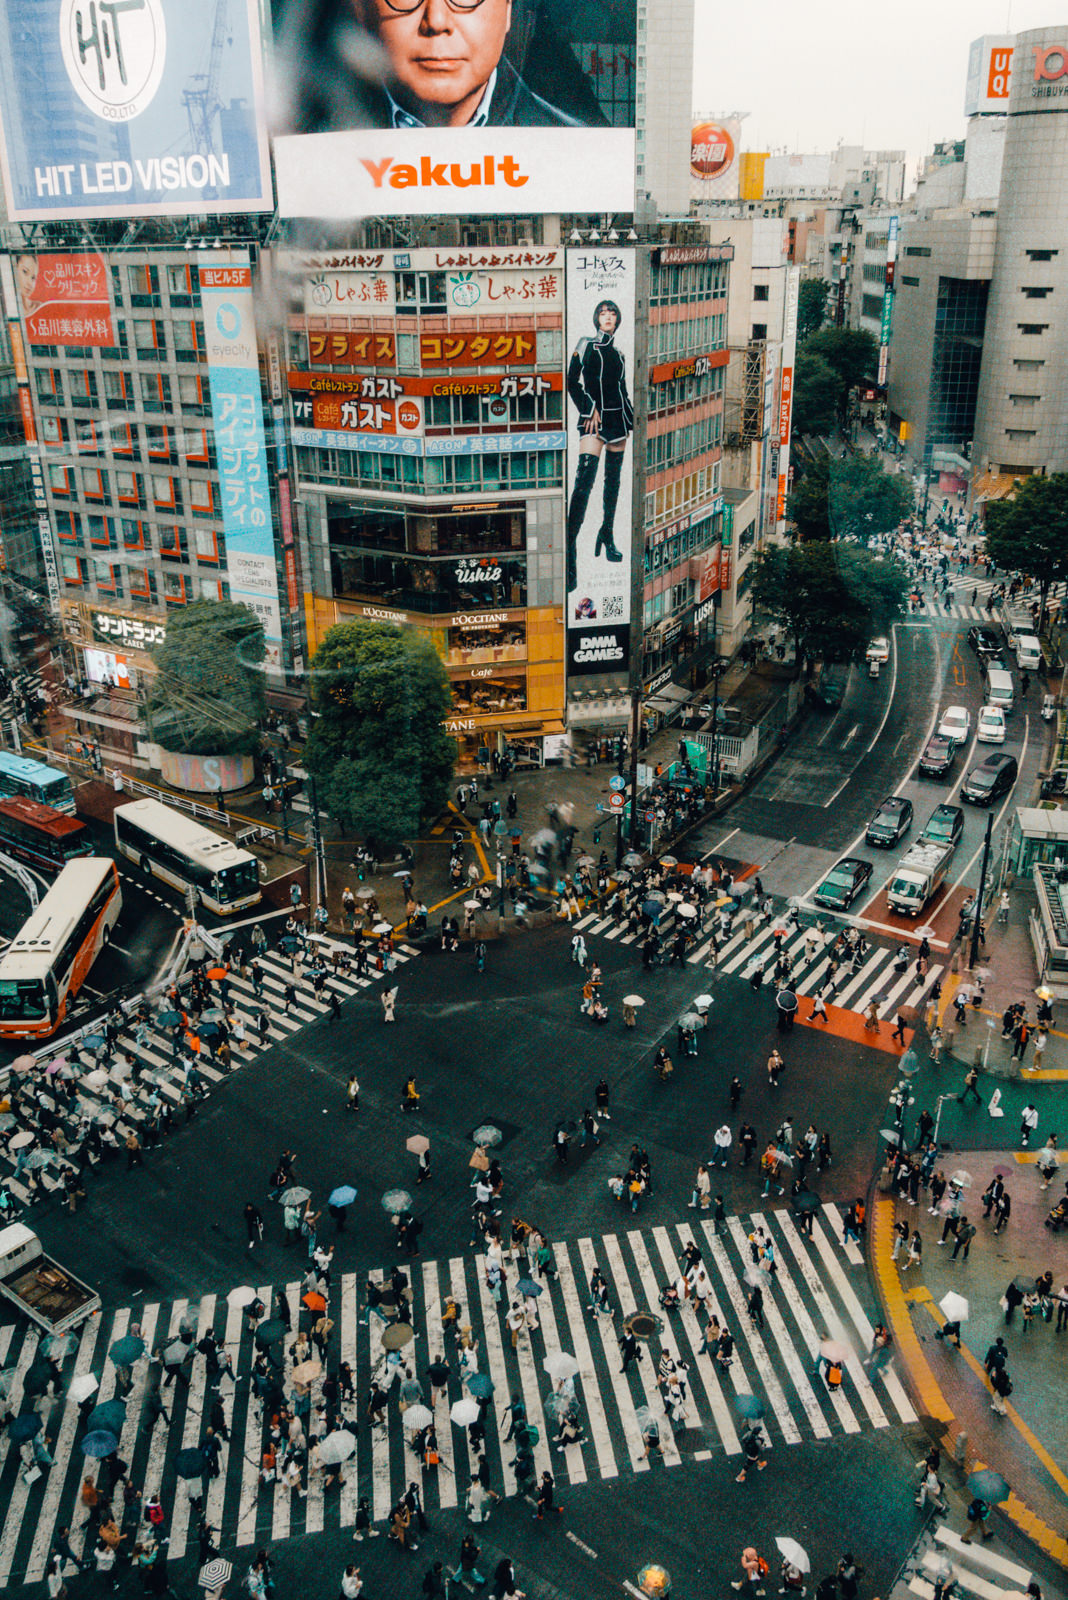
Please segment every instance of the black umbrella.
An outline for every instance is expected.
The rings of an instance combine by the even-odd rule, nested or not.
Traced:
[[[191,1479],[203,1476],[205,1471],[205,1459],[200,1449],[194,1446],[180,1450],[175,1461],[176,1474],[183,1479]]]
[[[741,1392],[735,1395],[735,1406],[740,1416],[752,1420],[761,1418],[765,1412],[764,1402],[757,1396],[749,1392]]]
[[[794,1209],[799,1212],[811,1212],[819,1209],[821,1202],[817,1195],[808,1191],[804,1191],[793,1197],[792,1202]]]
[[[287,1331],[285,1323],[279,1318],[274,1318],[260,1323],[257,1327],[255,1334],[255,1341],[258,1348],[265,1349],[269,1346],[283,1341]]]

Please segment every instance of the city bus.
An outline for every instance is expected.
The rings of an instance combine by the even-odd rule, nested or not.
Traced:
[[[109,939],[121,910],[122,901],[116,864],[110,858],[90,857],[67,863],[39,905],[0,958],[0,1038],[30,1038],[50,1035],[62,1024],[95,959]]]
[[[116,848],[148,874],[153,874],[184,893],[194,887],[200,903],[217,914],[227,914],[255,905],[260,901],[259,866],[256,857],[185,815],[157,801],[146,798],[117,807],[114,814]]]
[[[72,815],[76,812],[71,779],[66,773],[52,768],[43,763],[7,752],[0,752],[0,796],[23,796]]]
[[[44,872],[58,871],[70,859],[92,855],[93,849],[86,826],[74,818],[63,814],[52,807],[21,796],[0,799],[0,850]]]

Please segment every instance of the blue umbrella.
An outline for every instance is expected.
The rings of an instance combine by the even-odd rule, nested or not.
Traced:
[[[300,941],[292,935],[286,935],[279,939],[279,947],[284,950],[291,952],[297,948]]]
[[[221,1030],[218,1023],[210,1021],[201,1021],[198,1025],[197,1031],[201,1037],[213,1038],[219,1035]]]
[[[185,1479],[190,1479],[204,1476],[206,1466],[204,1455],[198,1447],[188,1447],[181,1450],[178,1454],[175,1461],[175,1468],[178,1476]]]
[[[21,1414],[12,1420],[8,1427],[8,1437],[17,1444],[32,1438],[42,1429],[42,1417],[35,1411]]]
[[[104,1045],[106,1041],[103,1035],[96,1034],[91,1034],[83,1038],[79,1043],[86,1048],[97,1049]]]
[[[758,1419],[764,1415],[765,1407],[763,1401],[753,1394],[748,1392],[740,1392],[735,1397],[735,1408],[742,1417],[752,1420]]]
[[[84,1455],[99,1459],[103,1459],[114,1453],[118,1447],[118,1440],[113,1434],[103,1431],[96,1431],[86,1435],[82,1444],[82,1450]]]
[[[543,1286],[529,1278],[521,1278],[517,1283],[517,1291],[524,1296],[539,1296],[543,1291]]]
[[[180,1014],[172,1010],[167,1010],[160,1013],[157,1019],[158,1025],[164,1028],[172,1028],[178,1026],[182,1020]]]
[[[664,908],[660,902],[652,900],[648,900],[643,903],[642,908],[643,914],[655,921],[663,914]]]
[[[342,1207],[350,1205],[357,1196],[357,1191],[353,1186],[343,1185],[334,1190],[329,1196],[328,1205]]]
[[[492,1380],[486,1373],[476,1372],[466,1380],[469,1392],[477,1398],[487,1398],[494,1393],[494,1385]]]
[[[146,1347],[144,1339],[128,1334],[117,1339],[110,1349],[109,1354],[111,1360],[118,1365],[129,1365],[136,1361],[144,1352]]]
[[[116,1436],[120,1434],[126,1419],[126,1408],[123,1402],[115,1398],[97,1405],[88,1418],[87,1425],[88,1432],[102,1431]]]

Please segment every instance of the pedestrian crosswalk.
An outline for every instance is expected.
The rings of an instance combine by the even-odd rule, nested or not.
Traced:
[[[759,1397],[769,1449],[913,1423],[917,1416],[892,1365],[871,1374],[862,1361],[873,1337],[860,1252],[852,1241],[843,1244],[838,1212],[828,1204],[813,1217],[810,1237],[796,1217],[781,1208],[730,1218],[720,1231],[699,1211],[686,1224],[629,1228],[552,1244],[553,1261],[535,1302],[536,1324],[513,1341],[505,1324],[509,1295],[493,1301],[482,1256],[410,1261],[412,1342],[401,1348],[429,1400],[428,1363],[442,1352],[452,1368],[446,1392],[439,1391],[434,1409],[441,1464],[421,1474],[428,1505],[461,1506],[477,1463],[467,1431],[452,1425],[448,1414],[475,1369],[490,1378],[495,1393],[486,1428],[490,1483],[500,1493],[517,1493],[512,1448],[504,1438],[507,1406],[518,1396],[541,1435],[533,1447],[537,1475],[549,1469],[560,1486],[678,1468],[688,1461],[722,1457],[733,1472],[742,1449],[741,1394]],[[273,1422],[250,1385],[254,1335],[235,1294],[118,1310],[85,1323],[63,1365],[63,1384],[86,1372],[98,1376],[97,1403],[117,1396],[117,1374],[106,1353],[118,1337],[137,1332],[152,1353],[185,1327],[197,1342],[209,1330],[223,1336],[235,1377],[212,1389],[202,1360],[194,1358],[187,1380],[160,1389],[166,1415],[157,1419],[146,1403],[161,1370],[147,1355],[135,1365],[118,1449],[144,1499],[158,1492],[166,1511],[171,1559],[185,1555],[199,1515],[189,1496],[204,1491],[204,1512],[226,1550],[355,1524],[358,1499],[365,1495],[378,1522],[420,1472],[396,1386],[391,1384],[384,1426],[371,1430],[363,1405],[372,1377],[391,1378],[384,1347],[394,1342],[378,1315],[366,1316],[355,1274],[343,1274],[332,1285],[326,1373],[349,1363],[357,1396],[332,1423],[352,1431],[356,1445],[340,1486],[325,1487],[322,1473],[305,1468],[299,1489],[260,1485],[260,1461]],[[91,1530],[80,1494],[83,1476],[95,1477],[98,1464],[81,1453],[86,1422],[62,1396],[32,1401],[25,1388],[38,1346],[37,1332],[0,1329],[0,1354],[14,1415],[38,1405],[53,1465],[32,1485],[24,1480],[18,1450],[5,1435],[0,1447],[0,1586],[41,1580],[55,1531],[68,1525],[75,1552],[89,1551]],[[563,1350],[579,1363],[572,1385],[586,1434],[584,1442],[559,1448],[546,1358]],[[222,1398],[226,1429],[216,1478],[180,1480],[175,1456],[203,1441],[216,1393]],[[676,1310],[660,1310],[659,1289],[682,1276],[682,1253],[690,1243],[700,1249],[711,1285],[702,1315],[689,1300]],[[687,1414],[672,1431],[658,1389],[656,1368],[664,1349],[687,1368]],[[749,1316],[750,1233],[762,1227],[776,1246],[777,1273],[761,1273],[764,1312],[758,1326]],[[618,1340],[623,1320],[637,1313],[658,1319],[641,1358],[622,1370]],[[850,1347],[842,1389],[831,1393],[820,1371],[820,1344],[830,1337]],[[726,1369],[704,1347],[708,1313],[735,1338],[734,1360]],[[473,1346],[463,1372],[457,1338],[441,1329],[446,1296],[454,1297]],[[595,1266],[606,1279],[613,1315],[591,1312],[588,1285]],[[318,1379],[304,1424],[310,1443],[327,1426]],[[645,1407],[660,1421],[661,1461],[644,1458]],[[283,1286],[295,1333],[302,1289],[296,1280]],[[524,1258],[504,1263],[511,1286],[535,1267]],[[284,1354],[284,1395],[292,1402],[290,1341]],[[137,1508],[129,1512],[127,1549],[136,1539]],[[272,1286],[252,1284],[265,1306],[272,1306]]]
[[[61,1078],[58,1094],[45,1089],[19,1099],[17,1132],[30,1132],[47,1150],[57,1119],[61,1136],[57,1148],[78,1156],[83,1138],[79,1130],[83,1117],[108,1124],[117,1140],[116,1154],[131,1127],[142,1135],[154,1123],[157,1105],[173,1111],[182,1103],[187,1056],[180,1057],[168,1029],[138,1024],[130,1012],[108,1055],[81,1046],[79,1054],[86,1069],[73,1084],[74,1092],[68,1103]],[[230,1033],[230,1071],[236,1070],[265,1048],[285,1040],[304,1027],[331,1015],[330,994],[344,1001],[382,982],[395,983],[397,971],[420,953],[415,947],[400,942],[388,958],[373,950],[364,975],[332,971],[333,952],[352,949],[326,937],[318,937],[302,959],[299,949],[291,958],[279,949],[256,956],[263,977],[258,985],[235,968],[219,988],[218,1001],[231,1011],[239,1029]],[[9,1138],[0,1149],[0,1180],[19,1204],[30,1204],[36,1195],[58,1187],[63,1176],[59,1162],[37,1166],[35,1146],[23,1139],[21,1151],[11,1151]],[[209,1027],[204,1028],[194,1066],[205,1092],[229,1074],[214,1058]],[[52,1048],[60,1056],[72,1056],[60,1042]],[[265,1030],[256,1025],[262,1010],[266,1017]],[[317,989],[316,971],[326,971]],[[47,1049],[37,1053],[45,1061],[51,1052]],[[290,985],[294,996],[286,1001]]]
[[[773,916],[736,914],[729,935],[713,934],[715,915],[710,905],[703,920],[681,923],[669,907],[659,921],[664,948],[670,949],[678,933],[692,934],[695,941],[684,954],[686,964],[714,969],[721,974],[751,977],[755,967],[769,978],[780,954],[784,954],[790,965],[789,985],[795,993],[808,997],[821,993],[826,1003],[865,1014],[874,1000],[880,1019],[893,1018],[901,1007],[919,1007],[945,969],[933,961],[922,978],[912,957],[902,971],[897,947],[871,943],[857,970],[845,961],[831,978],[831,934],[826,930],[796,926]],[[617,944],[641,947],[643,932],[628,932],[626,922],[590,911],[573,922],[573,930],[586,936],[599,935]],[[788,929],[781,941],[776,938],[776,931]]]

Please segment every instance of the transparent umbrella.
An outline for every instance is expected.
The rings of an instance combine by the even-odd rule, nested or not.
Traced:
[[[562,1381],[577,1374],[579,1370],[579,1364],[575,1356],[565,1351],[557,1351],[546,1357],[543,1363],[543,1370],[555,1381]]]
[[[476,1128],[472,1134],[472,1141],[477,1145],[484,1147],[494,1147],[501,1142],[503,1136],[501,1130],[494,1125],[484,1124]]]
[[[104,1431],[96,1431],[87,1434],[83,1440],[81,1448],[84,1455],[98,1459],[103,1459],[115,1452],[118,1447],[118,1440],[116,1436]]]
[[[421,1404],[409,1405],[403,1415],[404,1427],[414,1431],[433,1424],[434,1419],[433,1412],[426,1406]]]
[[[974,1181],[972,1175],[964,1169],[957,1169],[951,1176],[950,1183],[960,1188],[971,1187]]]
[[[800,1544],[792,1538],[783,1536],[775,1536],[775,1543],[786,1561],[803,1573],[810,1572],[810,1560],[806,1552]]]
[[[41,1353],[61,1363],[77,1347],[78,1341],[71,1333],[60,1335],[48,1335],[41,1343]]]
[[[383,1209],[388,1213],[398,1213],[409,1211],[413,1204],[413,1196],[407,1191],[398,1188],[388,1190],[383,1194],[381,1202]]]
[[[339,1464],[348,1459],[354,1454],[356,1447],[356,1439],[346,1430],[339,1430],[328,1435],[322,1441],[319,1447],[319,1460],[326,1465]]]
[[[294,1206],[306,1203],[311,1197],[311,1191],[302,1186],[293,1186],[283,1192],[280,1198],[280,1203],[284,1206]]]
[[[450,1418],[455,1425],[465,1427],[478,1420],[481,1414],[481,1409],[475,1399],[465,1397],[455,1402],[450,1409]]]
[[[629,852],[622,858],[622,866],[633,869],[641,866],[643,859],[641,855],[635,852]]]
[[[91,1373],[85,1373],[74,1378],[67,1389],[67,1399],[79,1404],[88,1399],[98,1389],[98,1381],[95,1375]]]

